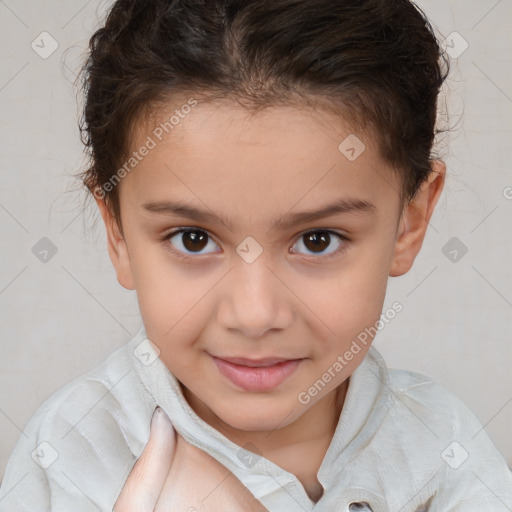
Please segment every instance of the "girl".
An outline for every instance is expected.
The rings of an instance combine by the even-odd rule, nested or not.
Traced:
[[[404,275],[411,268],[444,185],[445,165],[433,156],[437,97],[448,68],[424,13],[407,0],[116,0],[104,24],[90,39],[90,54],[83,73],[86,99],[82,129],[92,162],[83,177],[102,214],[108,237],[108,250],[120,284],[137,292],[143,326],[137,335],[99,367],[64,387],[40,407],[20,438],[6,471],[0,510],[105,511],[217,511],[224,510],[417,512],[498,511],[512,507],[512,475],[474,415],[453,395],[424,375],[388,368],[372,344],[382,313],[388,277]]]

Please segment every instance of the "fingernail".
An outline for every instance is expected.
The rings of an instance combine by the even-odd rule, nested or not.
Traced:
[[[159,406],[157,406],[153,414],[151,421],[151,425],[152,427],[154,423],[157,428],[159,428],[166,424],[170,423],[170,421],[167,416],[167,415],[163,409]]]
[[[160,407],[158,406],[157,406],[153,413],[151,421],[151,426],[153,426],[153,423],[159,421],[158,419],[154,419],[162,416],[162,411]]]

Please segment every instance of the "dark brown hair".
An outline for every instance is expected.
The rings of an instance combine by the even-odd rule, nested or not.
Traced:
[[[424,13],[409,0],[117,0],[110,10],[103,26],[90,39],[90,53],[80,73],[85,99],[80,126],[82,141],[88,150],[91,165],[80,176],[91,192],[102,187],[110,180],[129,155],[135,125],[152,112],[186,94],[208,101],[226,99],[240,102],[249,110],[257,111],[269,106],[314,102],[337,113],[361,130],[367,128],[375,134],[382,157],[401,175],[401,202],[410,200],[431,171],[431,153],[436,132],[436,111],[438,94],[449,70],[449,64]],[[120,219],[118,190],[114,185],[102,194],[119,223]]]

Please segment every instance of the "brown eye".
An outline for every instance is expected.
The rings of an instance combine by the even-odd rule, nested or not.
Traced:
[[[305,245],[308,249],[314,252],[321,252],[325,250],[329,246],[330,242],[330,236],[328,232],[322,231],[315,232],[311,232],[305,235],[304,234]]]
[[[172,233],[167,237],[173,247],[180,252],[184,253],[186,255],[192,253],[199,254],[204,248],[208,246],[209,242],[216,246],[207,233],[201,230],[193,229],[181,229],[183,230],[176,231]]]
[[[342,235],[333,231],[327,230],[321,230],[319,229],[302,234],[297,243],[308,251],[310,255],[321,255],[325,254],[327,256],[334,254],[340,251],[340,247],[343,248],[348,239]],[[333,249],[326,252],[329,247],[333,247]],[[299,250],[295,250],[292,252],[303,252]],[[335,242],[333,245],[333,239]]]

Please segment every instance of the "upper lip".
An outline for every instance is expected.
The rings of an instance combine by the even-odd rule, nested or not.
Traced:
[[[239,357],[226,357],[212,356],[217,358],[233,364],[245,366],[250,367],[265,367],[288,361],[296,360],[298,359],[282,358],[273,357],[265,358],[255,359]]]

